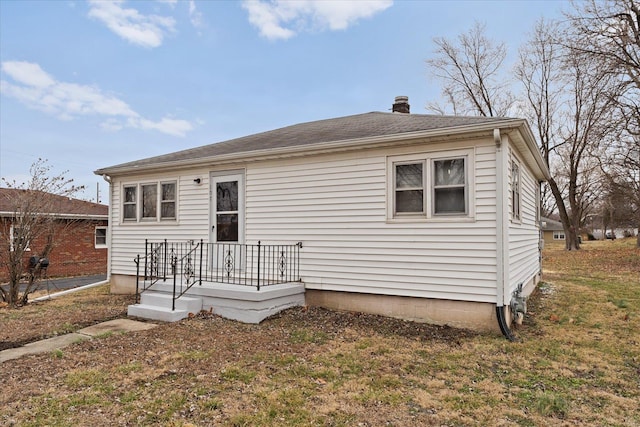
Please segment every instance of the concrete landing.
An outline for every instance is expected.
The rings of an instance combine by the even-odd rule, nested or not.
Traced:
[[[129,319],[116,319],[81,329],[75,332],[30,343],[22,347],[14,348],[0,351],[0,363],[27,355],[37,354],[51,352],[62,348],[74,343],[90,339],[94,337],[110,333],[121,333],[151,329],[157,326],[156,324],[136,321]]]

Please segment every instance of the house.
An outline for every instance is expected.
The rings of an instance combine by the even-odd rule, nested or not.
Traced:
[[[107,244],[108,214],[109,208],[105,205],[65,197],[47,193],[41,193],[39,199],[46,198],[48,202],[43,204],[52,210],[49,212],[42,212],[41,215],[51,215],[56,219],[55,226],[60,230],[64,230],[64,236],[59,236],[54,243],[54,247],[48,259],[49,263],[46,274],[50,277],[63,277],[80,276],[106,273],[108,253]],[[18,210],[18,201],[24,198],[24,193],[31,190],[8,188],[0,188],[0,236],[2,236],[2,250],[11,250],[18,226],[15,222],[16,214]],[[43,241],[29,242],[29,247],[24,256],[24,262],[27,267],[30,259],[44,245]],[[0,282],[7,282],[9,277],[8,271],[2,267],[0,271]]]
[[[372,313],[420,321],[483,330],[501,330],[508,336],[510,321],[521,319],[525,309],[524,298],[533,290],[540,277],[539,230],[539,184],[550,176],[527,122],[521,119],[410,114],[407,97],[396,97],[392,112],[373,112],[299,124],[218,143],[95,170],[111,183],[111,251],[110,275],[112,292],[134,292],[137,277],[157,280],[157,286],[168,286],[167,271],[177,278],[184,262],[189,281],[200,281],[186,293],[204,298],[202,307],[224,314],[227,302],[210,300],[205,292],[217,292],[212,272],[246,263],[233,276],[247,275],[255,263],[249,260],[250,251],[261,253],[259,244],[268,246],[278,264],[265,262],[261,270],[296,270],[292,281],[279,284],[281,293],[286,286],[302,285],[304,294],[288,304],[303,304]],[[189,242],[188,246],[169,248],[169,241]],[[131,262],[139,254],[145,267]],[[199,275],[192,275],[194,256]],[[290,256],[279,250],[278,245],[286,247]],[[166,259],[175,259],[169,268]],[[221,290],[214,298],[224,298]]]
[[[563,226],[561,222],[545,217],[541,217],[541,226],[543,241],[546,243],[561,242],[565,242],[565,234]]]

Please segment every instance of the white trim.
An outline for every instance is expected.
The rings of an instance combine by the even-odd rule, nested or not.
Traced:
[[[203,157],[196,159],[176,160],[147,165],[134,164],[102,168],[93,173],[100,175],[105,174],[114,175],[166,170],[168,168],[190,168],[209,165],[213,162],[218,165],[226,164],[242,160],[249,161],[266,160],[326,153],[359,150],[371,148],[397,147],[403,144],[425,143],[434,140],[445,142],[452,139],[457,140],[483,135],[491,135],[494,129],[499,129],[506,133],[518,134],[520,140],[524,142],[537,166],[535,173],[538,179],[548,179],[550,174],[537,146],[527,123],[525,119],[509,119],[493,122],[454,127],[379,136],[318,143],[300,146],[272,148],[245,152],[239,152]]]
[[[215,217],[216,213],[216,182],[224,180],[238,180],[238,243],[245,243],[245,224],[246,220],[245,197],[245,170],[231,170],[229,171],[222,171],[210,172],[210,199],[209,232],[209,242],[217,242],[217,232],[215,229],[216,221]]]
[[[94,231],[94,248],[97,249],[101,249],[108,248],[108,237],[107,239],[108,233],[108,226],[95,226]],[[104,229],[105,231],[104,240],[105,238],[105,243],[103,244],[98,244],[97,241],[97,230],[99,229]]]
[[[121,195],[120,207],[120,215],[119,222],[121,225],[134,224],[148,224],[169,223],[173,224],[178,223],[179,211],[179,178],[175,177],[165,179],[147,180],[132,182],[122,182],[120,186]],[[175,217],[171,217],[163,218],[161,213],[162,205],[162,184],[175,184]],[[156,213],[155,218],[151,217],[143,217],[143,187],[156,185]],[[135,218],[124,218],[125,204],[131,205],[135,203],[136,209]],[[125,202],[126,193],[125,188],[135,188],[136,192],[135,197],[135,202]]]
[[[564,231],[553,231],[553,240],[565,240],[566,238]]]
[[[62,213],[35,213],[39,215],[52,217],[58,219],[79,219],[102,220],[108,220],[110,215],[92,214],[84,214]],[[0,218],[14,218],[17,214],[14,212],[10,212],[0,211]]]
[[[14,243],[15,239],[15,233],[14,233],[16,228],[22,228],[12,223],[10,227],[10,251],[13,252],[15,251]],[[27,244],[25,248],[24,247],[24,252],[31,252],[30,245],[31,242],[27,239]]]
[[[510,149],[510,161],[509,178],[510,216],[512,222],[521,223],[522,219],[522,183],[521,162]],[[516,187],[514,189],[514,180],[517,178],[515,182]]]
[[[387,181],[386,202],[386,223],[427,221],[440,222],[466,222],[475,220],[475,147],[442,151],[424,151],[412,154],[407,154],[395,156],[386,156]],[[464,157],[465,179],[465,213],[441,214],[435,214],[434,197],[434,184],[435,180],[434,173],[434,162],[444,160],[455,159]],[[424,197],[423,213],[395,213],[395,165],[423,163]]]

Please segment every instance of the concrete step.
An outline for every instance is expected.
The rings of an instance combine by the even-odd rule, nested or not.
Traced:
[[[172,308],[172,295],[148,290],[141,294],[140,304],[144,305],[153,306],[170,309]],[[203,303],[202,298],[196,297],[190,297],[183,295],[175,301],[175,306],[176,310],[182,310],[196,314],[202,310]]]
[[[142,304],[128,305],[128,316],[167,322],[175,322],[188,317],[190,311],[177,309],[172,311],[171,308],[166,308],[152,305]]]

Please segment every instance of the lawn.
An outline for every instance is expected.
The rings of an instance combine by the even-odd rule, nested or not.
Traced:
[[[289,310],[258,325],[241,324],[204,313],[175,324],[165,324],[148,331],[112,335],[78,343],[52,353],[26,357],[0,364],[0,425],[67,425],[278,426],[321,425],[325,426],[442,425],[536,426],[549,425],[640,426],[640,251],[630,239],[585,243],[581,251],[569,252],[550,244],[543,253],[544,282],[530,300],[524,325],[515,332],[520,341],[513,343],[496,334],[482,334],[367,315],[340,313],[314,308]],[[104,287],[12,311],[0,308],[1,337],[6,342],[21,342],[79,328],[97,320],[92,308],[102,307],[105,318],[122,315],[128,298],[111,296]],[[88,320],[82,320],[76,313],[84,311]],[[66,312],[75,313],[69,320],[63,320]]]

